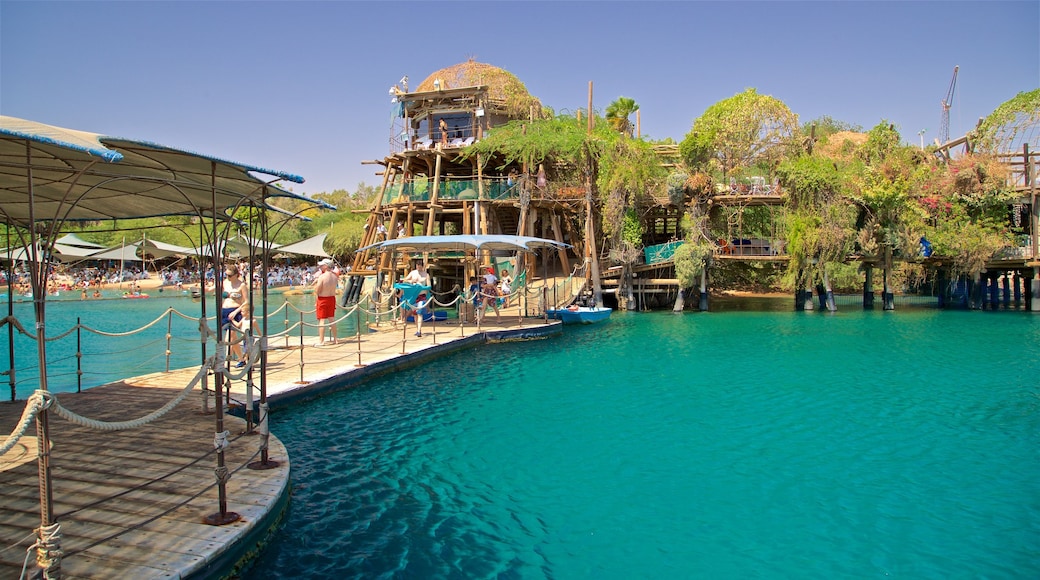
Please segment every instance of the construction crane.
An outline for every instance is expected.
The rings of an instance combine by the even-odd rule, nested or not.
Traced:
[[[942,144],[949,142],[949,122],[950,110],[952,106],[958,73],[959,69],[959,65],[954,67],[952,78],[946,96],[942,102],[942,106],[941,125],[939,137],[939,143]]]

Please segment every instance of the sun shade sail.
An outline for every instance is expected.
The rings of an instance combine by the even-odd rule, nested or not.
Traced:
[[[327,234],[323,233],[316,236],[277,248],[277,253],[282,254],[287,253],[294,254],[318,257],[332,257],[325,252],[323,247]]]

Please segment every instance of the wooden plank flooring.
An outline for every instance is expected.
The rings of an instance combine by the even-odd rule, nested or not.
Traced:
[[[182,578],[200,570],[244,537],[276,505],[289,486],[289,457],[277,436],[277,413],[273,413],[269,456],[281,464],[276,469],[254,470],[243,466],[257,459],[260,436],[247,432],[244,420],[226,415],[224,428],[231,432],[231,445],[225,452],[225,464],[233,474],[227,486],[228,510],[242,515],[241,521],[221,527],[204,524],[203,518],[218,511],[212,448],[215,416],[202,413],[203,399],[198,388],[164,417],[142,428],[116,432],[95,431],[69,422],[50,412],[53,513],[62,526],[62,571],[65,578]],[[423,338],[414,337],[414,324],[403,330],[388,324],[360,337],[362,366],[358,366],[358,337],[342,337],[336,346],[311,347],[314,337],[307,337],[301,350],[298,338],[278,341],[268,355],[268,392],[273,397],[300,392],[374,365],[406,364],[409,359],[451,348],[452,343],[478,334],[474,326],[442,322],[425,324]],[[0,580],[19,577],[28,547],[35,541],[34,529],[40,525],[39,495],[35,437],[27,437],[0,460]],[[75,393],[57,395],[61,405],[81,415],[104,421],[124,421],[146,415],[174,398],[197,372],[195,368],[137,377]],[[503,314],[501,318],[490,316],[480,331],[505,338],[527,331],[547,328],[541,321]],[[25,406],[20,402],[0,403],[0,436],[5,438],[14,428]],[[245,378],[231,381],[231,398],[245,401]],[[303,381],[300,377],[301,351],[303,356]],[[26,435],[36,435],[34,426]]]
[[[225,546],[245,535],[276,501],[288,484],[289,464],[284,447],[272,436],[269,454],[282,465],[272,470],[242,469],[234,473],[227,487],[228,509],[244,515],[241,521],[220,528],[204,524],[202,518],[219,511],[214,477],[215,457],[212,451],[215,416],[200,414],[200,398],[195,394],[162,418],[140,429],[117,432],[97,431],[78,426],[50,413],[53,514],[62,526],[62,570],[65,578],[178,578],[198,569],[224,551]],[[33,448],[31,461],[20,464],[0,463],[0,578],[18,578],[34,529],[40,525],[38,471]],[[130,382],[118,382],[75,394],[58,395],[60,404],[81,415],[100,420],[125,420],[147,414],[177,396],[178,389],[141,388]],[[226,416],[225,428],[232,432],[233,443],[225,452],[226,466],[233,472],[254,459],[260,437],[243,433],[244,421]],[[0,427],[5,434],[13,429],[25,406],[18,402],[0,404]],[[190,376],[185,371],[170,375]]]

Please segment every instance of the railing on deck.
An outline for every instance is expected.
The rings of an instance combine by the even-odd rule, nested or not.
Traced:
[[[72,392],[125,378],[213,364],[226,369],[231,380],[252,379],[248,371],[259,364],[258,349],[265,348],[269,367],[276,364],[280,369],[296,367],[301,383],[308,380],[304,350],[314,347],[318,331],[314,309],[304,310],[286,302],[267,314],[267,337],[260,338],[259,333],[263,327],[261,317],[254,317],[251,334],[229,327],[215,328],[216,318],[192,316],[170,308],[139,328],[117,331],[89,327],[77,321],[71,328],[47,336],[48,349],[47,374],[53,392]],[[377,300],[368,295],[356,305],[338,310],[337,317],[325,330],[327,339],[336,338],[339,344],[356,344],[357,365],[362,365],[362,354],[372,354],[373,343],[360,339],[372,329],[402,328],[402,338],[391,347],[405,354],[411,336],[403,330],[413,325],[401,324],[403,310],[392,293],[379,291]],[[12,316],[0,319],[0,325],[9,324],[17,331],[14,337],[16,348],[34,355],[24,357],[4,373],[11,382],[11,400],[29,397],[40,384],[40,370],[36,362],[36,336],[29,330],[34,327]],[[434,296],[431,308],[454,312],[456,317],[441,321],[434,318],[426,323],[426,329],[433,330],[432,341],[437,344],[437,326],[457,326],[464,337],[471,330],[480,332],[486,317],[473,318],[472,298],[456,291]],[[495,319],[523,326],[525,318],[544,317],[547,300],[541,289],[534,290],[522,283],[507,296],[493,297],[516,308],[516,314]],[[213,360],[206,364],[199,359],[202,343]],[[242,344],[241,354],[233,355],[231,346]],[[558,287],[560,296],[565,293],[563,286],[570,278]]]

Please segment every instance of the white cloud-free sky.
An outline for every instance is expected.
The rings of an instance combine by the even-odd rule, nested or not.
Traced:
[[[562,112],[586,107],[588,82],[594,82],[594,108],[600,111],[620,95],[639,102],[643,136],[680,140],[708,106],[751,87],[784,101],[805,122],[825,115],[870,129],[883,119],[895,124],[908,143],[934,140],[939,133],[942,105],[956,64],[960,69],[950,119],[950,134],[957,137],[1018,92],[1040,88],[1040,2],[900,2],[500,1],[150,2],[63,2],[3,0],[0,4],[0,113],[52,125],[153,142],[301,175],[308,181],[292,189],[307,194],[379,184],[378,167],[360,163],[388,155],[392,120],[389,87],[408,74],[412,89],[434,71],[472,58],[512,71],[542,103]]]

